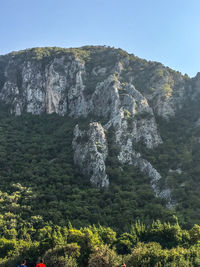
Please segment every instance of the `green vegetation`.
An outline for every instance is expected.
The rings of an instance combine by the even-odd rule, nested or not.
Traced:
[[[200,151],[198,142],[199,128],[191,128],[198,116],[198,112],[191,122],[191,115],[190,104],[185,109],[187,116],[177,115],[179,120],[175,118],[167,123],[159,120],[160,130],[164,143],[154,150],[147,150],[142,144],[134,147],[162,174],[161,187],[167,185],[172,189],[172,196],[176,202],[176,209],[166,209],[164,200],[156,198],[149,183],[149,177],[142,175],[138,169],[132,166],[120,165],[117,158],[119,147],[115,144],[113,129],[109,129],[107,136],[109,148],[109,156],[106,163],[111,186],[107,189],[98,189],[91,187],[88,177],[84,176],[73,162],[72,142],[74,125],[78,122],[83,129],[87,127],[90,119],[73,120],[66,116],[61,117],[55,114],[35,116],[28,113],[18,117],[7,114],[6,109],[1,108],[0,119],[0,182],[1,198],[0,204],[1,216],[6,217],[6,222],[14,221],[11,233],[7,232],[8,236],[31,224],[35,227],[42,226],[49,222],[63,226],[70,220],[75,227],[82,227],[92,224],[100,224],[106,226],[111,226],[119,232],[126,231],[131,223],[139,219],[146,223],[150,223],[154,220],[172,221],[174,213],[178,216],[181,224],[190,229],[193,224],[198,224],[200,219],[199,190],[199,175],[198,160]],[[174,171],[179,168],[183,170],[185,174]],[[4,220],[4,229],[11,230],[6,224]]]
[[[164,201],[156,199],[149,183],[149,177],[142,175],[139,170],[131,166],[120,166],[117,157],[118,149],[113,138],[112,128],[107,132],[107,136],[109,144],[109,157],[107,161],[107,170],[111,184],[109,189],[97,189],[92,187],[89,181],[89,177],[83,176],[77,166],[74,166],[72,146],[73,130],[74,126],[78,121],[82,129],[86,128],[90,120],[88,118],[77,121],[66,116],[62,117],[56,114],[35,116],[30,114],[26,114],[16,117],[17,116],[8,115],[6,111],[2,109],[0,115],[0,177],[1,181],[0,185],[1,195],[0,208],[2,216],[8,216],[8,221],[13,219],[13,224],[12,231],[19,232],[20,228],[29,224],[33,224],[34,228],[43,225],[47,222],[64,226],[69,219],[75,227],[86,226],[90,224],[101,224],[105,226],[111,226],[118,231],[125,231],[131,223],[135,221],[139,218],[145,222],[149,223],[159,218],[163,221],[171,219],[175,211],[166,210]]]
[[[55,267],[56,265],[64,267],[88,267],[118,267],[122,262],[122,258],[126,262],[127,267],[138,266],[153,266],[200,266],[200,226],[196,225],[188,231],[182,230],[177,221],[173,223],[162,223],[158,220],[149,225],[145,225],[138,222],[132,225],[127,232],[119,234],[108,227],[97,226],[93,225],[78,229],[73,227],[70,222],[68,227],[64,226],[63,227],[47,224],[42,227],[35,228],[31,225],[25,226],[17,236],[9,236],[4,237],[4,232],[1,232],[0,243],[0,264],[4,264],[5,267],[12,267],[17,265],[21,260],[25,258],[29,264],[36,262],[39,257],[43,257],[48,267]]]
[[[87,129],[91,120],[100,121],[105,125],[106,119],[96,118],[91,114],[87,119],[75,119],[65,116],[61,117],[55,114],[35,116],[30,114],[24,114],[18,117],[8,114],[7,107],[0,106],[0,264],[14,267],[23,257],[35,262],[38,256],[43,256],[49,267],[54,266],[118,266],[124,258],[128,266],[200,266],[199,256],[200,246],[200,203],[199,199],[200,183],[199,177],[200,173],[199,161],[200,155],[200,127],[196,123],[200,117],[199,100],[190,103],[186,98],[183,108],[168,122],[156,117],[163,143],[153,150],[149,150],[141,143],[134,144],[134,148],[157,169],[162,176],[159,187],[171,189],[174,207],[167,209],[165,200],[156,198],[150,184],[150,178],[142,174],[136,167],[120,164],[117,158],[120,148],[116,144],[112,127],[106,132],[108,144],[108,157],[106,163],[106,169],[110,182],[110,187],[106,189],[92,188],[88,177],[83,175],[73,161],[72,140],[74,127],[77,122],[82,130]],[[102,81],[111,74],[113,69],[120,59],[123,66],[120,78],[114,73],[115,80],[120,79],[122,86],[119,90],[120,98],[124,97],[127,85],[133,75],[135,88],[145,94],[157,93],[158,88],[162,88],[164,93],[170,96],[176,86],[175,79],[179,80],[181,74],[164,67],[159,63],[142,60],[121,50],[108,47],[85,47],[72,49],[50,48],[36,48],[0,56],[0,91],[5,81],[4,70],[5,59],[13,58],[17,61],[14,70],[19,88],[22,82],[20,72],[17,65],[25,59],[30,60],[39,67],[43,68],[55,57],[61,57],[67,54],[69,60],[76,58],[85,64],[84,83],[86,87],[85,93],[89,96]],[[134,120],[150,119],[152,115],[146,112],[136,114],[134,118],[128,110],[124,108],[124,115],[130,128]],[[174,215],[178,217],[179,223],[175,220]],[[100,152],[101,146],[96,144]],[[165,82],[166,74],[169,79]],[[81,138],[88,138],[87,134]],[[181,78],[187,80],[187,76]],[[144,224],[137,222],[141,220]]]
[[[174,71],[170,68],[164,67],[161,63],[148,61],[137,57],[132,54],[129,54],[121,49],[115,49],[114,47],[104,46],[84,46],[79,48],[42,47],[38,47],[19,51],[10,53],[4,56],[0,56],[0,90],[5,79],[4,75],[1,71],[2,67],[10,59],[14,60],[16,67],[25,61],[30,61],[42,70],[49,63],[56,58],[64,57],[64,60],[70,61],[76,59],[85,64],[86,71],[83,75],[85,87],[85,92],[88,96],[95,90],[96,86],[111,74],[113,74],[114,66],[116,69],[119,62],[123,67],[120,77],[120,81],[123,83],[129,82],[131,77],[134,76],[134,85],[139,91],[147,93],[152,93],[152,90],[157,82],[165,82],[165,76],[169,76],[170,80],[169,85],[172,91],[174,84],[175,77],[181,78],[181,73]],[[106,77],[104,71],[100,72],[104,68],[106,69]],[[16,70],[19,74],[21,70]],[[182,77],[187,80],[187,76]]]
[[[153,150],[147,150],[142,144],[138,145],[136,149],[142,154],[142,156],[151,162],[163,177],[160,184],[161,187],[166,186],[170,187],[176,208],[176,213],[179,218],[179,222],[187,228],[192,226],[194,224],[199,224],[200,220],[200,204],[199,200],[200,180],[199,181],[200,173],[199,163],[200,153],[200,145],[199,141],[200,129],[196,122],[200,116],[199,103],[198,99],[191,104],[188,100],[183,107],[183,109],[176,113],[176,117],[172,118],[168,121],[157,118],[157,120],[163,143]]]
[[[44,69],[46,65],[56,58],[60,58],[63,57],[68,61],[76,59],[81,62],[85,64],[86,74],[85,72],[83,76],[84,80],[85,87],[86,85],[85,92],[88,96],[94,91],[97,84],[105,80],[113,68],[121,59],[130,57],[129,54],[121,49],[114,49],[113,47],[101,46],[85,46],[78,48],[70,48],[48,47],[38,47],[19,51],[10,53],[4,56],[0,56],[0,89],[2,88],[4,81],[5,77],[1,70],[7,60],[13,59],[17,67],[25,61],[30,61],[34,64],[37,64],[38,68]],[[16,70],[16,75],[20,78],[20,70]],[[106,71],[106,77],[104,71],[100,72],[104,67]],[[97,70],[92,72],[95,68]],[[131,57],[134,57],[133,54]]]
[[[168,83],[165,83],[162,88],[162,89],[167,96],[171,96],[172,92],[172,89]]]

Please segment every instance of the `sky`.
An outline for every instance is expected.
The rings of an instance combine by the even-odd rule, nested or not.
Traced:
[[[193,77],[200,69],[200,0],[90,0],[0,0],[0,55],[14,51],[34,47],[50,46],[65,47],[78,47],[86,45],[105,45],[123,49],[139,57],[154,61],[158,61],[171,68]]]

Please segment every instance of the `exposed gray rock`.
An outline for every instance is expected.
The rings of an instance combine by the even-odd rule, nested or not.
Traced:
[[[91,107],[91,111],[98,116],[103,117],[110,119],[114,118],[118,113],[120,108],[120,101],[118,91],[118,89],[120,85],[119,81],[112,75],[109,75],[107,79],[106,79],[102,82],[98,83],[93,94],[92,93],[91,100],[92,104]]]
[[[182,174],[183,172],[184,171],[180,168],[178,168],[174,170],[173,169],[169,169],[169,173],[173,173]]]
[[[104,131],[113,128],[115,140],[120,149],[118,158],[121,163],[132,164],[137,167],[144,173],[150,177],[152,187],[156,195],[170,200],[170,189],[160,192],[158,185],[161,176],[155,168],[137,152],[137,144],[140,143],[148,149],[152,149],[159,145],[162,141],[156,121],[156,115],[168,120],[177,114],[175,113],[182,108],[186,99],[194,100],[200,91],[200,79],[198,75],[193,79],[192,83],[187,80],[179,73],[173,72],[159,64],[152,63],[149,68],[147,62],[140,62],[135,59],[130,60],[128,55],[116,57],[105,65],[102,59],[94,65],[90,57],[82,58],[76,53],[65,53],[60,56],[51,56],[47,61],[41,60],[32,60],[28,58],[18,62],[20,56],[10,56],[8,61],[2,66],[4,79],[0,89],[0,101],[9,104],[10,112],[19,115],[26,111],[34,114],[51,113],[66,114],[74,118],[86,117],[90,115],[99,118],[103,125],[95,122],[91,123],[88,130],[81,130],[78,125],[75,127],[73,145],[75,163],[79,165],[84,173],[89,176],[92,183],[97,186],[108,186],[109,182],[106,172],[105,160],[108,155],[107,141]],[[149,73],[148,80],[146,80],[145,73]]]
[[[130,83],[123,85],[120,81],[120,75],[123,69],[123,64],[128,64],[128,61],[121,63],[119,60],[112,69],[108,72],[107,68],[96,66],[92,71],[92,75],[96,76],[103,75],[104,79],[95,85],[89,96],[86,92],[86,83],[84,84],[87,74],[84,62],[76,57],[68,56],[51,59],[44,67],[40,61],[24,61],[18,68],[18,73],[13,72],[13,59],[8,62],[5,72],[6,81],[0,93],[0,99],[6,103],[11,104],[11,111],[18,115],[25,111],[35,114],[39,114],[43,112],[51,113],[55,112],[61,115],[67,114],[76,118],[82,116],[86,117],[90,113],[108,120],[107,124],[103,127],[108,130],[112,125],[115,129],[116,141],[121,147],[120,159],[124,153],[124,147],[130,143],[132,147],[136,143],[141,142],[148,148],[153,148],[162,142],[157,127],[152,109],[149,105],[146,98]],[[108,179],[105,170],[105,158],[107,157],[106,142],[102,126],[90,124],[90,129],[87,133],[82,131],[76,126],[73,147],[75,152],[74,161],[84,168],[84,172],[88,174],[92,183],[101,186],[108,186]],[[86,135],[89,141],[85,143],[80,143],[76,141]],[[102,153],[98,152],[97,146],[94,142],[100,142],[102,146]],[[134,150],[130,148],[129,153],[132,158],[135,154]],[[20,75],[20,83],[15,76]],[[97,133],[101,133],[100,140]]]
[[[196,121],[195,125],[198,127],[200,127],[200,118]]]
[[[152,109],[150,108],[146,99],[135,89],[133,85],[129,84],[122,90],[119,81],[115,81],[111,97],[112,101],[110,106],[107,106],[106,114],[110,114],[110,119],[108,123],[104,127],[108,130],[112,125],[116,130],[116,142],[121,145],[129,137],[132,141],[132,143],[136,143],[141,142],[145,144],[147,148],[152,148],[163,142],[159,134],[153,113]],[[124,93],[119,93],[122,91]]]
[[[131,139],[128,139],[126,143],[127,144],[121,145],[121,149],[120,153],[118,157],[119,161],[124,164],[134,165],[134,166],[139,168],[141,172],[149,177],[150,177],[150,182],[151,186],[154,191],[156,196],[159,197],[163,198],[167,201],[167,205],[168,207],[172,207],[173,206],[173,202],[171,196],[171,192],[169,188],[164,188],[162,191],[159,187],[158,181],[162,178],[159,172],[153,167],[151,163],[141,157],[141,154],[136,152],[133,148],[133,145]]]
[[[13,66],[12,59],[7,66],[5,72],[6,81],[0,93],[0,99],[12,106],[12,111],[18,115],[25,111],[35,114],[39,114],[43,112],[50,113],[54,112],[63,115],[68,113],[72,116],[76,117],[84,115],[87,115],[87,106],[83,94],[84,87],[82,80],[82,76],[84,73],[84,64],[78,59],[67,58],[63,56],[60,58],[55,58],[48,64],[42,67],[41,62],[29,61],[24,61],[20,67],[19,65],[20,85],[17,79],[10,75]]]
[[[200,96],[200,72],[198,72],[196,76],[192,79],[191,78],[190,93],[190,97],[194,102],[197,98],[198,100]]]
[[[165,188],[165,189],[160,191],[157,195],[157,196],[166,200],[167,200],[167,204],[166,207],[169,208],[174,208],[176,205],[177,204],[175,200],[173,198],[172,200],[171,192],[170,188]]]
[[[167,120],[175,116],[176,112],[182,108],[185,101],[187,97],[188,86],[184,78],[180,73],[176,72],[172,72],[162,66],[159,65],[157,69],[155,69],[154,74],[150,79],[148,84],[151,89],[144,93],[144,95],[148,100],[151,104],[155,113],[160,117]]]
[[[89,130],[81,130],[77,124],[74,130],[73,148],[74,150],[74,162],[81,167],[82,172],[89,176],[92,184],[98,187],[106,187],[109,185],[109,181],[106,172],[105,160],[106,160],[108,153],[107,143],[104,130],[100,123],[94,122],[89,124]]]

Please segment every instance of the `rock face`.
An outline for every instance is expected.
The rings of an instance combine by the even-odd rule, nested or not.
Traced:
[[[78,116],[83,114],[87,114],[85,110],[81,89],[83,89],[81,74],[84,70],[83,65],[79,60],[63,57],[58,58],[54,58],[50,63],[43,67],[42,61],[35,61],[27,60],[18,65],[13,58],[8,63],[5,68],[4,73],[5,81],[0,94],[0,99],[4,102],[11,105],[11,112],[19,115],[23,112],[29,112],[35,114],[39,114],[43,112],[50,113],[56,112],[62,116],[68,112],[72,115]],[[66,104],[69,98],[69,105]]]
[[[107,187],[109,183],[109,178],[106,173],[106,165],[105,161],[108,156],[108,146],[105,132],[112,128],[114,141],[119,148],[118,160],[122,164],[127,164],[136,166],[145,174],[150,177],[150,183],[156,195],[170,200],[170,188],[165,188],[163,192],[159,190],[158,181],[162,178],[159,173],[137,150],[137,145],[140,144],[147,149],[153,149],[162,143],[156,120],[157,116],[169,121],[183,107],[190,91],[191,102],[199,93],[200,84],[198,76],[190,82],[189,78],[171,70],[158,63],[141,60],[119,49],[104,47],[84,47],[79,49],[37,48],[10,54],[0,57],[0,101],[8,106],[11,113],[19,115],[26,111],[34,114],[49,113],[57,113],[61,115],[67,115],[76,119],[86,118],[90,116],[92,121],[87,129],[82,131],[78,123],[74,130],[73,148],[74,152],[74,162],[81,167],[82,172],[89,176],[92,184],[99,187]]]
[[[82,170],[85,174],[90,176],[90,180],[92,184],[98,187],[106,187],[109,185],[109,181],[106,172],[105,160],[106,160],[108,153],[107,143],[104,130],[100,123],[90,123],[88,131],[84,130],[80,130],[79,126],[77,124],[74,130],[74,138],[73,142],[74,156],[74,162],[81,167]]]

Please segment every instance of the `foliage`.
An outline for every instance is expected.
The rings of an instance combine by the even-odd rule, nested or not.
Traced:
[[[77,122],[83,129],[87,129],[89,121],[95,116],[73,120],[66,116],[60,117],[56,114],[35,116],[26,113],[18,117],[8,114],[8,107],[1,104],[0,109],[0,248],[1,264],[13,267],[24,257],[31,261],[35,262],[39,256],[44,256],[49,265],[59,264],[65,266],[70,266],[94,264],[98,261],[109,266],[114,258],[118,259],[116,253],[127,256],[127,263],[136,266],[199,266],[200,209],[199,194],[200,185],[199,181],[200,169],[199,165],[200,149],[199,135],[200,128],[197,123],[200,117],[199,102],[198,98],[191,103],[187,98],[181,110],[167,122],[156,117],[160,131],[163,143],[153,150],[149,150],[141,143],[135,144],[134,148],[158,170],[162,176],[160,183],[161,188],[169,187],[172,192],[172,200],[175,208],[167,209],[165,200],[156,198],[150,185],[149,178],[134,167],[119,164],[117,157],[120,148],[116,144],[112,127],[106,132],[108,143],[108,156],[106,164],[110,182],[110,189],[101,189],[91,188],[88,177],[82,175],[79,169],[73,163],[72,143],[73,129]],[[161,89],[166,99],[176,92],[176,80],[187,81],[188,77],[183,77],[178,73],[164,67],[159,63],[142,60],[121,50],[108,47],[85,46],[81,48],[72,49],[50,48],[36,48],[12,53],[5,56],[0,56],[0,91],[5,81],[4,67],[6,59],[14,59],[17,83],[20,88],[22,82],[18,65],[21,61],[30,60],[40,68],[44,68],[46,64],[57,58],[65,56],[71,60],[75,59],[85,64],[86,94],[91,94],[100,83],[106,78],[104,71],[109,75],[119,62],[123,65],[120,78],[115,74],[113,75],[116,80],[120,79],[122,87],[119,91],[121,99],[126,91],[126,87],[134,75],[134,86],[145,95],[149,95],[153,103],[157,91]],[[134,120],[150,119],[149,113],[144,112],[135,115]],[[129,125],[134,122],[128,110],[124,108],[124,115]],[[172,223],[174,213],[178,216],[179,222]],[[66,227],[68,221],[72,222],[73,227]],[[95,118],[104,124],[106,119]]]
[[[109,189],[100,189],[92,188],[89,181],[89,177],[83,176],[77,166],[74,166],[72,148],[73,129],[77,121],[83,129],[88,127],[89,119],[73,120],[66,116],[61,117],[55,114],[35,116],[28,113],[18,117],[8,115],[6,108],[2,107],[0,115],[0,176],[1,180],[0,189],[0,233],[4,234],[6,238],[23,237],[27,240],[34,230],[30,229],[28,233],[23,230],[28,225],[32,225],[34,229],[38,227],[43,228],[37,235],[48,237],[48,229],[46,223],[50,221],[54,224],[64,225],[67,221],[71,221],[75,227],[83,227],[89,224],[99,224],[109,227],[110,224],[115,230],[126,231],[131,223],[140,218],[145,222],[150,223],[154,220],[159,219],[164,220],[172,218],[173,212],[167,210],[161,200],[157,199],[154,195],[149,183],[149,178],[141,174],[139,170],[132,166],[120,166],[116,156],[119,150],[113,137],[112,128],[107,133],[107,137],[109,144],[109,157],[107,163],[107,169],[110,180],[110,185]],[[111,233],[110,237],[102,233],[102,239],[108,241],[113,238]],[[152,209],[150,205],[156,205],[156,209]]]
[[[115,267],[119,266],[120,262],[121,262],[121,258],[117,255],[115,251],[109,248],[108,245],[103,245],[99,247],[96,247],[95,251],[90,255],[89,263],[88,266],[91,267]]]
[[[58,266],[63,267],[78,266],[82,267],[85,266],[106,266],[110,267],[115,266],[119,266],[123,259],[128,266],[199,266],[200,250],[200,237],[196,233],[199,229],[197,224],[189,230],[182,229],[177,221],[173,224],[167,223],[162,223],[158,221],[149,225],[145,225],[138,222],[134,224],[130,227],[130,231],[120,234],[116,233],[113,229],[101,226],[90,226],[78,229],[73,227],[70,223],[69,227],[52,225],[47,226],[49,238],[39,233],[44,232],[44,228],[40,228],[32,229],[29,240],[26,241],[21,238],[8,239],[2,236],[0,240],[0,252],[1,256],[0,263],[8,267],[16,266],[22,259],[27,259],[28,264],[37,262],[38,258],[43,258],[48,267]],[[169,235],[171,240],[177,240],[171,244],[169,249]],[[166,231],[166,229],[179,229],[175,231]],[[28,225],[26,229],[26,232],[30,232]],[[185,235],[187,239],[182,240]]]
[[[172,92],[172,89],[168,83],[165,83],[162,88],[162,89],[166,95],[166,96],[170,97],[168,96],[171,96]]]
[[[137,243],[138,239],[137,241],[137,236],[129,233],[124,233],[122,234],[121,234],[116,243],[117,252],[122,255],[127,254],[129,254],[136,243]]]
[[[75,244],[71,244],[63,247],[56,247],[51,249],[47,251],[46,252],[43,258],[48,267],[60,266],[61,267],[78,267],[76,259],[79,255],[80,254],[79,251],[80,248]]]
[[[200,117],[199,102],[198,98],[192,104],[188,99],[184,104],[183,109],[177,112],[176,117],[172,118],[168,121],[158,118],[157,119],[163,143],[153,150],[144,149],[144,146],[138,144],[137,149],[142,155],[146,159],[151,162],[154,167],[158,170],[162,177],[160,184],[160,188],[169,187],[172,193],[172,197],[176,211],[176,215],[178,216],[179,220],[186,228],[190,228],[195,224],[199,224],[200,216],[200,204],[199,200],[200,180],[199,181],[200,170],[198,162],[200,155],[200,146],[199,139],[200,127],[196,125],[199,117]]]
[[[171,250],[163,249],[159,243],[154,242],[150,242],[145,244],[143,243],[138,243],[138,245],[133,249],[131,254],[126,257],[127,266],[129,267],[133,266],[137,267],[142,266],[147,267],[152,266],[172,266],[176,267],[183,266],[181,267],[190,266],[198,266],[199,249],[197,248],[192,247],[191,249],[186,249],[182,247],[178,247],[170,249]]]

